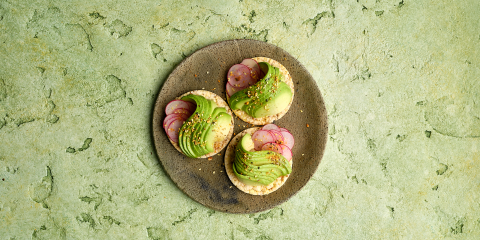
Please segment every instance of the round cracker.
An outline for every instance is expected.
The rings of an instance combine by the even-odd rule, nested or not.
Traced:
[[[176,98],[177,100],[180,99],[185,96],[190,94],[199,95],[204,97],[207,99],[212,100],[216,103],[218,107],[224,107],[229,115],[231,116],[231,127],[229,132],[224,140],[220,142],[215,142],[214,145],[214,152],[198,157],[199,158],[207,158],[213,156],[219,152],[224,148],[226,147],[229,141],[232,137],[234,128],[234,119],[233,114],[229,106],[228,105],[221,97],[214,93],[209,91],[203,90],[195,90],[186,93]],[[177,150],[183,154],[183,152],[180,147],[179,144],[174,142],[169,138],[169,139],[172,144]]]
[[[294,86],[293,81],[290,74],[286,68],[281,64],[275,60],[265,57],[255,57],[254,60],[258,62],[266,62],[272,66],[279,68],[280,72],[284,75],[284,82],[290,87],[292,92],[292,96],[291,100],[286,108],[282,111],[274,115],[267,116],[259,118],[255,118],[245,113],[242,109],[233,110],[234,114],[245,122],[255,125],[265,125],[273,122],[274,121],[279,119],[285,115],[288,111],[293,101],[294,93]],[[227,93],[227,101],[230,99]]]
[[[254,127],[245,130],[237,134],[230,142],[226,149],[224,162],[227,174],[232,183],[239,189],[244,192],[249,194],[256,195],[266,195],[279,189],[286,181],[288,179],[289,175],[279,177],[272,183],[266,186],[253,186],[245,184],[238,179],[233,170],[233,163],[235,159],[235,149],[237,145],[240,141],[243,136],[248,133],[252,135],[255,132],[261,128],[259,127]],[[291,166],[293,165],[293,158],[290,162]]]

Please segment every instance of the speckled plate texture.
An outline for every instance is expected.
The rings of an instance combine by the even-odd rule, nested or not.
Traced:
[[[153,136],[157,154],[164,169],[173,181],[183,192],[196,201],[214,210],[232,213],[251,213],[260,212],[274,207],[284,202],[298,192],[309,180],[316,171],[323,156],[327,139],[327,114],[322,96],[313,78],[299,61],[282,49],[272,44],[254,40],[230,40],[213,44],[200,49],[182,61],[168,77],[159,93],[153,112]],[[285,116],[274,122],[277,126],[288,128],[295,138],[295,145],[292,150],[293,154],[294,168],[288,180],[281,188],[274,192],[263,196],[256,196],[245,193],[236,188],[230,181],[224,169],[224,163],[225,148],[211,159],[194,159],[184,156],[173,147],[164,131],[162,124],[165,114],[164,110],[167,103],[184,93],[189,91],[202,89],[211,91],[225,98],[226,73],[230,67],[246,58],[259,57],[261,56],[275,59],[286,67],[292,76],[295,87],[295,96],[291,107]],[[235,117],[235,123],[234,134],[252,126]]]

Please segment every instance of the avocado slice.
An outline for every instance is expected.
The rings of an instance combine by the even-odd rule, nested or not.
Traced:
[[[266,98],[265,102],[264,107],[255,108],[252,114],[254,118],[258,118],[268,116],[274,115],[282,111],[287,108],[289,104],[292,97],[292,93],[290,87],[284,82],[279,82],[278,87],[277,93],[275,95],[271,100]]]
[[[214,141],[212,142],[216,142],[221,141],[226,138],[230,131],[232,126],[231,117],[228,113],[224,112],[226,113],[220,113],[214,126],[212,129],[212,131],[214,135]]]
[[[229,131],[231,126],[231,116],[226,112],[225,108],[217,107],[213,112],[210,117],[209,117],[203,122],[205,123],[204,128],[201,129],[201,136],[198,138],[201,139],[200,145],[201,149],[205,151],[201,156],[214,151],[214,144],[217,140],[216,135],[214,130],[218,127],[223,124],[227,124]],[[227,123],[219,122],[218,121],[220,117],[227,118]]]
[[[228,113],[224,112],[221,112],[213,118],[212,122],[209,126],[203,138],[204,140],[205,148],[209,151],[207,152],[212,152],[215,150],[214,145],[217,142],[222,140],[227,136],[230,131],[231,127],[231,117]]]
[[[195,156],[201,156],[214,151],[213,144],[215,143],[210,141],[212,139],[206,139],[206,134],[211,132],[211,127],[215,118],[216,118],[219,113],[226,112],[225,108],[216,107],[211,114],[206,119],[200,120],[198,124],[194,126],[194,131],[192,135],[192,139],[191,144],[193,152]]]
[[[255,186],[268,185],[275,181],[278,177],[287,175],[291,173],[292,169],[287,159],[280,154],[270,151],[248,151],[253,148],[253,142],[250,134],[245,134],[235,148],[235,159],[233,163],[233,170],[238,179],[245,184]]]
[[[216,136],[214,129],[222,127],[224,128],[228,127],[230,130],[231,124],[231,117],[223,107],[218,107],[213,100],[209,100],[202,96],[190,94],[181,98],[182,100],[196,102],[197,107],[193,114],[185,121],[179,131],[179,144],[180,148],[185,155],[192,158],[196,158],[205,155],[214,151],[214,144],[218,139]],[[225,134],[222,139],[227,136]]]
[[[201,116],[205,115],[212,111],[212,107],[211,103],[209,103],[207,99],[202,96],[190,94],[181,99],[187,101],[195,102],[197,106],[193,114],[186,120],[182,126],[179,131],[179,145],[182,151],[186,155],[190,157],[196,155],[192,144],[195,139],[195,129],[201,128],[197,125],[201,124]]]
[[[259,118],[274,115],[284,110],[290,102],[293,96],[293,94],[290,88],[283,80],[283,76],[280,72],[279,68],[271,66],[271,65],[265,62],[260,62],[259,65],[263,72],[266,73],[264,77],[254,85],[237,92],[230,97],[229,101],[230,107],[234,110],[240,109],[244,111],[253,118]]]

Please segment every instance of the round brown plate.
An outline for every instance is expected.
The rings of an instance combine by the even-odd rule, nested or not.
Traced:
[[[164,169],[171,179],[183,192],[196,201],[215,210],[233,213],[251,213],[263,211],[274,207],[284,202],[298,192],[309,180],[315,172],[323,156],[327,139],[327,114],[322,96],[313,78],[300,62],[284,50],[274,45],[254,40],[230,40],[216,43],[200,49],[182,61],[169,76],[160,91],[154,107],[152,128],[155,147],[157,154]],[[214,92],[225,99],[225,89],[227,72],[230,67],[246,58],[259,57],[261,56],[275,59],[286,67],[292,76],[295,87],[295,94],[293,103],[286,115],[279,120],[274,122],[278,126],[287,128],[295,136],[295,144],[292,150],[293,154],[294,168],[287,182],[278,190],[267,195],[259,196],[250,195],[239,190],[231,183],[224,169],[224,160],[225,148],[210,160],[188,158],[176,150],[170,142],[162,126],[165,115],[164,109],[168,102],[188,91],[203,89]],[[252,126],[235,117],[235,125],[234,132],[238,133]]]

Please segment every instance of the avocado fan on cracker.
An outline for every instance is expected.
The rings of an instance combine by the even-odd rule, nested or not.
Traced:
[[[193,158],[205,158],[210,157],[221,151],[228,143],[233,134],[234,121],[232,112],[225,101],[217,95],[211,92],[203,90],[197,90],[186,93],[167,104],[165,111],[167,116],[164,118],[163,126],[170,141],[176,149],[188,157]]]
[[[293,101],[294,91],[293,81],[287,69],[280,63],[272,59],[264,57],[258,57],[245,59],[239,64],[232,65],[227,74],[228,81],[226,85],[227,99],[230,107],[239,118],[248,123],[256,125],[264,125],[279,119],[285,115],[289,109]]]
[[[225,166],[228,177],[237,188],[246,193],[254,195],[266,195],[280,188],[286,181],[292,171],[293,160],[292,159],[292,149],[294,142],[293,136],[288,130],[279,127],[273,124],[267,124],[261,128],[257,127],[247,129],[236,135],[232,140],[228,146],[225,155]]]

